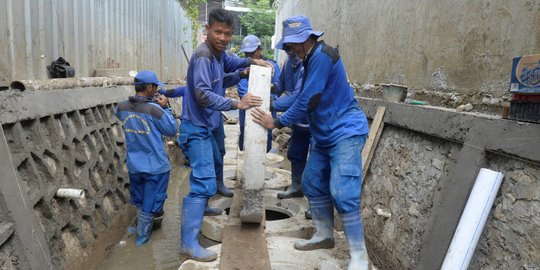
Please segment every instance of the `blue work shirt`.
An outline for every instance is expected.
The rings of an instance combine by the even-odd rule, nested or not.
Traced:
[[[208,47],[206,43],[202,43],[196,48],[191,57],[187,75],[188,91],[184,94],[183,103],[182,119],[188,120],[198,126],[203,126],[213,130],[219,126],[220,121],[222,121],[220,111],[225,111],[237,108],[238,101],[224,97],[225,95],[225,89],[223,86],[223,80],[226,72],[234,72],[243,67],[249,66],[252,62],[252,58],[235,58],[226,53],[221,53],[219,59],[215,57]]]
[[[174,98],[183,97],[186,91],[188,91],[188,87],[186,86],[181,86],[176,88],[167,90],[163,90],[163,89],[158,90],[158,93],[163,95],[169,98]],[[240,72],[242,71],[238,71],[234,72],[225,74],[223,81],[223,87],[226,88],[236,85],[240,80],[241,77]]]
[[[285,63],[278,80],[275,84],[275,89],[274,93],[278,95],[285,94],[271,103],[271,110],[278,112],[283,112],[290,108],[294,103],[298,96],[302,90],[302,86],[304,71],[302,64],[297,65],[299,66],[294,67],[288,59]],[[305,125],[309,124],[307,113],[300,121],[295,124]]]
[[[305,72],[302,91],[291,108],[275,121],[276,127],[288,126],[300,122],[304,116],[308,113],[311,132],[316,144],[324,147],[334,145],[343,140],[356,135],[366,135],[368,131],[368,125],[366,117],[356,101],[351,87],[348,82],[344,65],[337,51],[321,41],[315,45],[303,62]]]
[[[176,135],[178,129],[176,121],[173,116],[170,108],[164,109],[150,98],[138,96],[132,96],[126,101],[120,102],[117,106],[115,112],[116,117],[122,121],[127,151],[127,156],[126,161],[129,172],[133,174],[137,173],[160,174],[170,170],[169,160],[164,148],[164,144],[162,135],[171,137]]]

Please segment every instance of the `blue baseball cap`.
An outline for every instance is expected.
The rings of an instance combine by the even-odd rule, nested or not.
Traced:
[[[302,15],[288,18],[283,21],[283,32],[282,37],[276,45],[276,49],[283,49],[283,45],[287,43],[303,43],[308,39],[310,35],[315,35],[318,37],[322,36],[325,33],[321,31],[313,31],[313,29],[308,18]]]
[[[240,52],[245,52],[243,53],[249,52],[247,53],[254,52],[260,45],[261,47],[261,43],[258,37],[254,35],[249,35],[244,38],[242,43]]]
[[[147,70],[143,70],[139,72],[136,74],[135,79],[134,85],[148,84],[155,84],[159,86],[166,86],[165,84],[159,81],[156,75],[153,71]]]

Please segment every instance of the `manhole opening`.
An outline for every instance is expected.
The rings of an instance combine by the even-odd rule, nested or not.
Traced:
[[[268,209],[265,210],[266,219],[267,221],[271,221],[287,219],[291,217],[292,216],[287,213],[286,213],[274,210]],[[224,209],[226,215],[229,215],[230,211],[230,207],[228,207]]]
[[[288,215],[288,214],[273,210],[267,209],[265,210],[266,220],[268,221],[281,220],[290,218],[291,216]]]

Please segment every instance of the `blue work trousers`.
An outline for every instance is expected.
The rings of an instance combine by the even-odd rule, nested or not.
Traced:
[[[216,173],[220,173],[223,169],[223,155],[225,150],[224,143],[224,137],[219,134],[224,134],[222,126],[214,131],[206,127],[194,125],[190,120],[183,120],[180,126],[180,135],[178,139],[179,146],[188,153],[191,167],[190,182],[190,192],[187,197],[194,198],[209,198],[216,194],[217,189],[216,182]],[[222,146],[221,152],[218,144],[218,140]],[[218,138],[214,138],[215,134]]]
[[[163,208],[164,203],[167,197],[167,189],[170,175],[170,171],[159,174],[137,173],[129,173],[130,185],[131,203],[144,212],[155,214],[161,211]]]
[[[291,164],[300,164],[306,162],[306,160],[308,155],[311,138],[311,133],[308,127],[304,127],[293,125],[292,130],[291,139],[290,137],[289,144],[287,154],[287,158],[290,160]]]
[[[317,146],[315,142],[311,148],[310,154],[303,174],[302,183],[302,190],[307,198],[331,196],[334,206],[340,214],[348,213],[359,210],[360,206],[360,198],[362,183],[362,166],[361,153],[367,136],[363,135],[348,138],[332,146],[326,147]]]

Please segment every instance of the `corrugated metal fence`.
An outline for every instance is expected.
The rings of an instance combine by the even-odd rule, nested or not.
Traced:
[[[65,58],[76,70],[76,77],[84,77],[93,76],[94,70],[108,68],[151,69],[157,72],[160,78],[166,81],[184,79],[187,69],[187,65],[181,46],[182,44],[190,56],[192,49],[192,24],[186,13],[176,0],[0,0],[0,86],[8,85],[12,80],[44,79],[48,78],[46,66],[61,56]]]

